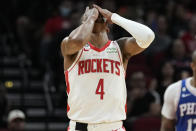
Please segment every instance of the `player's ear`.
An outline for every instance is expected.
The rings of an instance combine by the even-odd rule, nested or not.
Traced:
[[[195,71],[195,66],[193,62],[191,62],[190,65],[193,71],[194,69]]]

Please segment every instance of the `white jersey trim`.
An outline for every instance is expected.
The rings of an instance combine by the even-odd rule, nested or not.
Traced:
[[[84,49],[83,48],[78,52],[77,56],[71,66],[65,71],[64,72],[68,71],[69,72],[72,70],[79,60],[82,55]]]
[[[115,40],[114,43],[116,44],[117,48],[120,61],[121,65],[122,65],[123,69],[124,76],[126,76],[126,74],[123,63],[122,54],[122,53],[118,44]]]

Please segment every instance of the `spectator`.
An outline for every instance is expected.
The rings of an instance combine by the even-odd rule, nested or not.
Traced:
[[[18,110],[13,110],[9,112],[8,117],[8,131],[24,131],[25,123],[25,115],[22,111]]]
[[[151,115],[156,112],[152,111],[155,109],[156,110],[155,108],[151,108],[151,106],[155,106],[155,105],[159,106],[158,108],[160,109],[160,99],[158,94],[154,91],[149,91],[146,87],[146,83],[144,74],[141,72],[134,72],[136,73],[132,73],[128,82],[130,90],[128,92],[128,96],[127,113],[128,117],[137,117],[149,113],[147,114]]]
[[[176,5],[175,1],[171,0],[173,1],[168,1],[167,5],[165,6],[166,10],[166,18],[168,19],[169,23],[170,23],[173,18],[172,19],[174,10],[175,6],[175,3]]]
[[[62,31],[64,32],[64,36],[66,36],[71,30],[71,23],[70,16],[72,9],[72,1],[66,0],[65,0],[61,2],[59,6],[57,15],[51,18],[49,18],[44,26],[44,32],[43,37],[41,42],[40,51],[40,62],[43,66],[45,69],[45,65],[49,65],[50,66],[52,59],[56,59],[54,57],[50,56],[51,51],[52,52],[56,52],[58,44],[53,42],[55,38],[54,38],[57,34],[58,33]],[[56,58],[56,55],[55,56]]]
[[[146,23],[153,31],[157,32],[157,15],[156,11],[152,10],[147,13]]]
[[[185,33],[184,34],[181,38],[183,41],[185,45],[186,49],[189,54],[192,54],[193,51],[196,50],[196,14],[194,15],[193,15],[190,21],[189,26],[189,31],[188,31]]]
[[[171,30],[170,29],[171,35],[173,38],[178,38],[186,29],[187,31],[188,25],[188,16],[187,18],[188,13],[186,8],[181,4],[180,3],[176,3],[174,10],[174,12],[173,16],[171,20],[170,27],[169,27]]]
[[[47,37],[52,37],[52,35],[54,35],[58,32],[64,29],[69,29],[71,26],[70,20],[70,16],[72,9],[72,2],[68,0],[69,1],[65,0],[60,3],[59,8],[58,15],[48,19],[45,25],[44,32],[44,37],[49,36]]]
[[[167,50],[171,43],[171,39],[169,35],[167,33],[168,29],[167,20],[165,17],[166,16],[159,16],[157,22],[157,31],[155,32],[156,36],[154,41],[153,42],[153,43],[147,51],[150,52],[151,56],[153,54],[162,53]]]
[[[125,123],[126,128],[127,130],[131,130],[132,129],[132,125],[135,120],[141,117],[146,116],[150,117],[153,116],[153,117],[160,116],[160,110],[161,108],[160,103],[160,99],[159,95],[156,91],[152,90],[148,90],[148,88],[146,88],[146,83],[144,74],[141,72],[133,72],[127,82],[128,84],[128,92],[127,111],[127,117],[128,117]]]
[[[160,95],[161,99],[161,103],[163,103],[163,95],[165,91],[168,86],[169,85],[174,82],[174,74],[175,70],[171,62],[167,61],[165,61],[162,65],[160,69],[160,71],[157,75],[158,81],[157,90]]]
[[[173,43],[172,52],[170,59],[171,64],[174,66],[176,73],[175,71],[176,77],[175,75],[176,79],[179,79],[181,75],[181,72],[184,70],[190,70],[190,65],[189,67],[190,62],[190,58],[191,57],[187,56],[185,46],[183,43],[184,42],[180,39],[176,39]]]
[[[19,46],[19,48],[14,50],[20,50],[20,54],[25,55],[29,58],[29,60],[33,61],[33,64],[36,64],[38,62],[37,59],[38,56],[37,55],[38,49],[37,51],[38,46],[37,41],[38,38],[36,38],[41,36],[41,35],[36,33],[41,29],[37,29],[34,22],[28,17],[26,16],[19,16],[16,21],[16,41]]]

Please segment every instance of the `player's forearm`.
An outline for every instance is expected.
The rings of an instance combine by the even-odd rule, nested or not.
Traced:
[[[90,18],[89,19],[77,28],[69,35],[69,39],[73,41],[77,41],[77,43],[81,44],[83,46],[89,41],[90,37],[91,34],[94,26],[95,20]]]
[[[111,18],[112,22],[120,26],[130,33],[136,40],[137,44],[142,48],[146,48],[151,44],[154,39],[155,36],[153,31],[148,27],[142,24],[135,22],[131,20],[126,19],[122,17],[115,13],[113,13]]]
[[[76,53],[89,41],[90,37],[91,34],[93,29],[95,20],[93,19],[89,19],[81,25],[73,31],[72,31],[68,37],[64,38],[64,39],[61,44],[61,49],[63,56],[66,55],[72,55]]]
[[[172,120],[171,118],[171,120],[163,116],[162,115],[161,127],[161,131],[175,131],[175,120]]]

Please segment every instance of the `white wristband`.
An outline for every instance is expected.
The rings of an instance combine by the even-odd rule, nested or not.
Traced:
[[[130,33],[136,40],[137,44],[142,48],[147,48],[151,43],[154,39],[155,36],[153,31],[148,27],[142,24],[135,22],[131,20],[126,19],[115,13],[113,13],[111,17],[112,22],[120,26]]]

